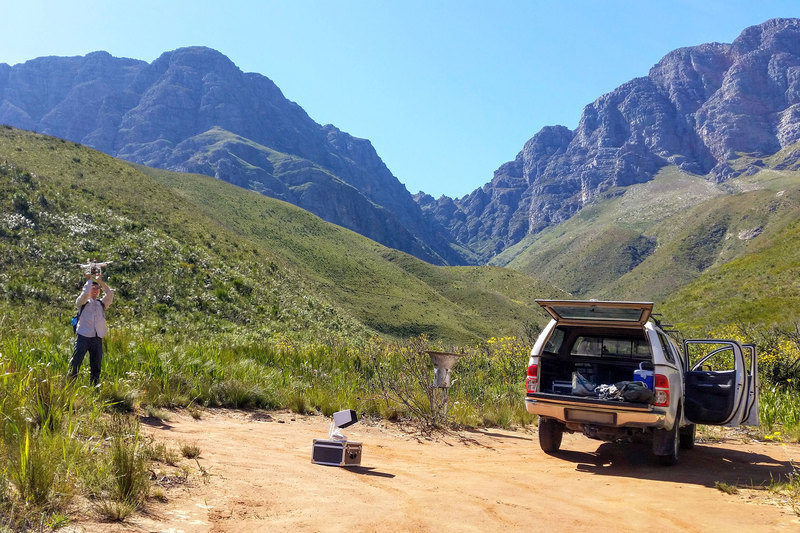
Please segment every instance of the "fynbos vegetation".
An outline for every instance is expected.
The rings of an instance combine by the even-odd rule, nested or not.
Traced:
[[[162,173],[155,178],[105,156],[61,140],[0,128],[0,471],[0,528],[25,530],[41,524],[64,525],[72,505],[79,501],[105,519],[122,520],[151,499],[163,498],[148,476],[148,461],[174,465],[203,453],[188,443],[179,454],[142,437],[136,416],[155,416],[170,408],[186,408],[199,417],[205,407],[276,408],[327,415],[344,408],[356,408],[362,416],[401,420],[427,432],[459,426],[525,426],[535,422],[522,401],[530,342],[545,318],[532,299],[565,294],[502,268],[437,268],[383,248],[293,208],[210,180]],[[114,260],[109,284],[117,290],[117,301],[109,311],[110,333],[104,340],[106,355],[99,389],[88,387],[85,374],[73,382],[65,379],[74,337],[69,322],[82,277],[76,265],[89,257]],[[763,436],[799,440],[797,340],[784,328],[741,328],[716,334],[757,341],[761,356]],[[439,408],[428,349],[464,353],[455,368],[445,411]]]

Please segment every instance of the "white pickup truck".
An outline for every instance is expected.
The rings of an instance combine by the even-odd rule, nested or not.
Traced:
[[[553,317],[535,343],[530,356],[526,384],[526,407],[529,412],[539,416],[539,440],[542,450],[549,454],[559,450],[564,432],[581,432],[588,437],[609,441],[642,440],[652,443],[653,453],[662,465],[673,465],[677,462],[679,448],[688,449],[694,447],[696,424],[729,426],[758,425],[758,393],[756,351],[754,345],[743,345],[734,340],[705,339],[684,341],[681,348],[652,316],[653,303],[643,302],[536,300]],[[630,389],[637,394],[619,394]]]

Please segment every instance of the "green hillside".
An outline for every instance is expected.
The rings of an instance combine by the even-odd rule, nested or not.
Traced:
[[[679,229],[671,219],[694,206],[725,194],[719,187],[699,177],[683,174],[673,167],[664,170],[650,182],[607,192],[605,197],[585,207],[573,217],[563,223],[529,237],[492,260],[493,264],[504,265],[523,272],[537,272],[540,277],[579,297],[598,297],[614,294],[607,288],[622,276],[639,266],[651,253],[657,253],[664,242],[673,242]],[[640,298],[653,298],[652,293],[645,293]],[[675,281],[683,280],[682,276],[670,273],[678,277]],[[618,295],[630,297],[634,294]]]
[[[776,173],[767,171],[748,178],[742,178],[736,184],[740,189],[729,194],[698,205],[665,221],[666,224],[680,229],[671,240],[667,240],[636,269],[622,277],[606,289],[606,294],[618,294],[624,297],[645,293],[656,300],[671,298],[676,290],[688,283],[734,260],[761,252],[776,257],[782,257],[787,250],[777,244],[784,239],[784,229],[800,216],[800,181],[794,173]]]
[[[580,297],[638,300],[667,301],[668,317],[691,323],[726,322],[734,320],[785,322],[796,318],[800,294],[795,294],[800,237],[795,228],[800,215],[800,174],[795,171],[777,169],[787,167],[798,147],[791,147],[763,162],[763,170],[751,176],[744,176],[719,184],[669,168],[664,169],[650,182],[611,192],[595,203],[589,205],[568,221],[531,237],[499,256],[492,262],[528,273],[536,272],[539,277]]]
[[[527,324],[545,322],[533,298],[558,296],[559,292],[522,274],[504,269],[434,267],[326,222],[294,206],[203,176],[175,173],[135,167],[79,145],[54,138],[2,127],[0,131],[0,181],[2,216],[0,223],[0,300],[6,324],[41,317],[58,317],[66,322],[83,276],[76,265],[90,257],[114,262],[107,270],[110,285],[118,290],[114,321],[138,324],[157,332],[192,335],[208,331],[258,338],[274,335],[355,338],[377,332],[402,338],[423,333],[444,341],[460,342],[524,332]]]
[[[800,320],[800,173],[787,171],[777,171],[767,169],[751,177],[742,179],[742,187],[750,190],[733,196],[721,209],[727,208],[729,213],[745,213],[740,218],[730,217],[738,224],[738,228],[764,228],[758,236],[742,242],[741,233],[732,239],[734,246],[720,246],[719,260],[690,283],[668,295],[662,309],[669,316],[675,316],[682,324],[705,325],[743,323],[788,326]],[[768,163],[781,167],[785,156],[791,157],[792,149],[775,155]],[[717,215],[718,220],[726,219],[722,213]],[[726,257],[736,257],[726,262]]]
[[[389,249],[350,231],[328,223],[292,205],[223,184],[213,178],[142,168],[142,170],[195,206],[201,212],[253,243],[279,254],[305,279],[312,280],[319,290],[346,309],[362,323],[379,332],[400,337],[423,334],[450,339],[485,338],[497,335],[520,334],[527,322],[544,323],[542,313],[533,300],[547,294],[553,295],[564,294],[536,280],[512,270],[481,267],[436,267],[401,252]]]
[[[674,317],[683,325],[754,324],[777,325],[784,327],[800,320],[800,225],[800,221],[796,221],[773,237],[769,246],[723,265],[709,269],[696,280],[671,294],[661,309],[667,316]]]

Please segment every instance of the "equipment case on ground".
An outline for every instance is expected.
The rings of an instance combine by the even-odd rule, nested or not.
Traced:
[[[312,463],[324,465],[339,466],[359,466],[361,462],[362,443],[358,442],[331,440],[314,439],[313,444],[312,459]]]

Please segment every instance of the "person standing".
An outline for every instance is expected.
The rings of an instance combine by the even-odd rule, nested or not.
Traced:
[[[107,326],[105,312],[112,302],[114,293],[102,280],[100,272],[87,274],[87,280],[80,294],[76,300],[76,305],[78,309],[78,321],[76,331],[77,335],[74,350],[70,364],[70,376],[73,380],[77,377],[79,369],[87,352],[89,353],[90,375],[91,384],[95,386],[99,385],[103,351],[102,339],[107,333]],[[102,287],[104,294],[103,299],[98,299]]]

